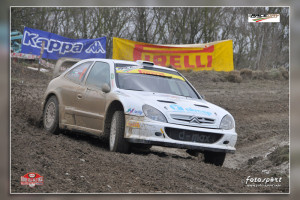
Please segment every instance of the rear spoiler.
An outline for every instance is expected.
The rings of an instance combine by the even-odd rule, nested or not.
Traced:
[[[60,75],[59,73],[62,65],[67,63],[70,64],[74,64],[80,61],[82,59],[74,58],[63,57],[59,59],[58,59],[55,65],[53,72],[53,78],[54,78]]]

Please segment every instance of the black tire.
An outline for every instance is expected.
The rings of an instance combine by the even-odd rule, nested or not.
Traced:
[[[195,150],[187,149],[186,152],[190,155],[196,157],[198,157],[199,153],[199,152]]]
[[[134,145],[134,143],[130,145],[132,151],[137,151],[139,153],[148,153],[152,152],[150,150],[152,146],[153,145],[147,144],[143,144],[135,143]]]
[[[204,154],[204,162],[206,163],[213,164],[217,166],[222,166],[225,160],[226,154],[227,153],[221,152],[217,152],[205,151]]]
[[[110,151],[115,152],[126,153],[130,153],[130,145],[128,141],[124,138],[125,126],[125,119],[124,112],[120,111],[115,111],[115,112],[112,117],[110,131],[109,143],[109,147]]]
[[[43,117],[43,125],[46,131],[47,131],[54,134],[59,134],[60,129],[59,128],[59,104],[57,99],[55,96],[51,96],[48,100],[44,108]]]

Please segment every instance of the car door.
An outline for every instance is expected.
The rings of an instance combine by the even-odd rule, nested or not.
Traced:
[[[89,68],[93,62],[94,61],[90,61],[79,64],[75,67],[65,74],[62,80],[63,81],[61,89],[60,89],[64,112],[62,112],[62,121],[61,121],[63,124],[74,125],[76,124],[75,119],[75,113],[77,108],[78,98],[77,94],[78,89],[83,82]]]
[[[77,108],[81,111],[76,113],[76,125],[82,127],[90,129],[97,130],[102,132],[103,128],[103,123],[105,112],[106,98],[106,94],[101,89],[102,85],[106,83],[110,86],[110,65],[103,61],[96,61],[90,70],[85,81],[85,85],[78,88],[77,93],[81,97],[78,101]]]

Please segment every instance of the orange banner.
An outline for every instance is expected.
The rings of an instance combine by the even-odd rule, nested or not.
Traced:
[[[133,61],[140,60],[144,60],[153,62],[157,65],[164,66],[172,66],[179,70],[187,70],[191,69],[196,71],[205,70],[226,71],[230,71],[234,70],[233,61],[233,53],[232,40],[217,41],[215,42],[203,44],[179,45],[156,45],[145,43],[137,42],[133,41],[114,37],[113,40],[113,59],[126,60]]]

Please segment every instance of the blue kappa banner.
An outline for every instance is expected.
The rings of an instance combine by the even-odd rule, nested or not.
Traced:
[[[25,27],[23,36],[21,53],[40,55],[41,50],[42,42],[45,41],[45,45],[44,52],[42,58],[57,59],[61,57],[69,57],[82,59],[93,58],[106,58],[106,37],[103,37],[95,39],[72,39],[63,37],[52,33],[30,28]]]

